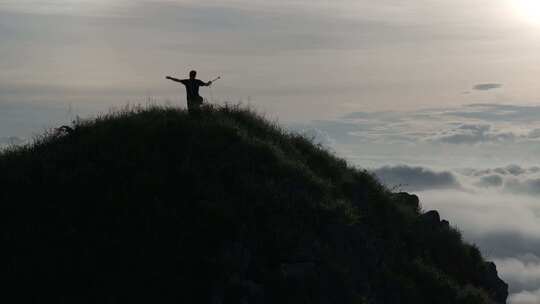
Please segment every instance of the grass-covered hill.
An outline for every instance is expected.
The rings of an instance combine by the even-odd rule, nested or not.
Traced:
[[[3,289],[23,290],[18,296],[31,302],[105,303],[132,302],[163,303],[416,303],[471,303],[505,303],[508,286],[498,278],[494,264],[484,261],[477,247],[463,243],[460,233],[441,220],[436,212],[422,213],[416,196],[404,193],[392,193],[367,172],[355,168],[300,135],[292,134],[248,110],[236,107],[207,108],[198,116],[190,116],[184,110],[154,107],[146,109],[133,109],[75,123],[72,127],[45,135],[33,144],[0,153],[0,215],[3,257],[0,266]]]

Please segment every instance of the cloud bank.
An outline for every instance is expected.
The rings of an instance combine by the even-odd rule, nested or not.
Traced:
[[[532,291],[522,291],[518,293],[511,295],[509,299],[509,303],[512,304],[536,304],[540,303],[540,289]]]
[[[438,172],[422,167],[412,167],[403,165],[401,166],[387,166],[373,170],[373,172],[383,183],[391,188],[396,187],[406,189],[409,191],[417,191],[439,189],[460,188],[460,184],[451,172]]]
[[[325,141],[332,140],[334,149],[360,165],[374,168],[387,164],[395,165],[402,164],[453,168],[466,167],[485,168],[502,167],[512,163],[531,167],[537,164],[537,156],[540,149],[540,106],[525,106],[501,104],[471,104],[458,107],[446,108],[435,108],[406,112],[381,111],[377,112],[352,112],[330,120],[318,120],[300,124],[290,124],[291,128],[297,130],[309,129],[318,130],[327,135]]]

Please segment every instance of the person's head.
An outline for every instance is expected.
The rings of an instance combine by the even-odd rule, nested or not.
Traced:
[[[189,75],[190,79],[195,79],[197,74],[198,73],[194,70],[190,71]]]

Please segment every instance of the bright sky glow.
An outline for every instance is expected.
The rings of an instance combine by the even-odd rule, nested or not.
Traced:
[[[514,0],[514,4],[515,8],[522,19],[523,19],[527,22],[538,25],[540,25],[540,0]]]

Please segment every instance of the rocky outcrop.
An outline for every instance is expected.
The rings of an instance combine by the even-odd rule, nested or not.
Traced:
[[[419,211],[420,209],[420,204],[419,199],[417,195],[411,194],[405,192],[401,192],[399,193],[395,193],[394,196],[395,200],[408,207],[415,211]]]
[[[440,222],[441,222],[439,213],[436,211],[432,210],[425,213],[421,216],[422,220],[426,222],[426,223],[435,227],[439,226]]]
[[[496,266],[493,262],[484,262],[484,266],[480,273],[479,285],[483,286],[488,292],[493,300],[497,303],[505,304],[509,294],[508,289],[508,284],[506,283],[499,277]],[[434,210],[430,210],[421,215],[421,220],[426,227],[435,231],[439,230],[442,231],[450,231],[450,223],[446,220],[441,220],[439,213]]]
[[[492,298],[498,303],[505,304],[509,294],[508,289],[508,284],[499,277],[495,263],[491,262],[486,262],[485,264],[487,269],[484,273],[482,280],[483,280],[483,285],[488,287],[489,290],[492,291]]]

